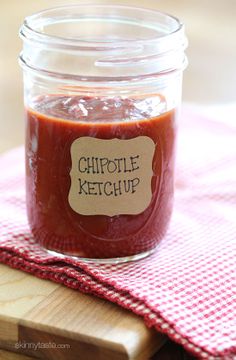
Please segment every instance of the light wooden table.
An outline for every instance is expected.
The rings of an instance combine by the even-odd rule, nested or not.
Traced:
[[[186,30],[189,41],[189,47],[187,51],[189,62],[189,66],[184,75],[183,100],[200,104],[225,103],[231,103],[236,101],[236,47],[235,43],[236,33],[236,0],[230,0],[145,0],[118,0],[118,4],[125,4],[148,7],[168,12],[182,19],[186,26]],[[25,16],[44,8],[65,4],[66,0],[43,0],[39,1],[21,0],[1,0],[0,7],[0,87],[0,153],[6,150],[23,143],[24,133],[23,108],[22,81],[22,74],[17,62],[17,58],[22,46],[21,41],[18,37],[18,30]],[[0,350],[0,360],[25,360],[30,359],[23,355],[16,355]],[[93,0],[94,3],[115,3],[115,1]],[[16,278],[19,272],[11,270]],[[0,274],[4,268],[0,265]],[[91,0],[83,1],[91,4]],[[25,274],[26,278],[31,276]],[[12,314],[16,311],[12,309]]]

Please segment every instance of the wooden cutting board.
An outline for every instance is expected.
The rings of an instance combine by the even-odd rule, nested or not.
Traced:
[[[141,318],[109,302],[87,295],[82,294],[77,291],[49,281],[40,279],[28,274],[0,264],[0,348],[6,349],[43,359],[58,360],[68,359],[73,360],[126,360],[130,359],[141,360],[147,359],[159,349],[167,341],[164,336],[146,327]],[[41,348],[35,350],[31,347],[36,345]]]

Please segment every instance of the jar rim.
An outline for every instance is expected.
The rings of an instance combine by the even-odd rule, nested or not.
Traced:
[[[20,31],[20,36],[23,40],[23,50],[20,56],[20,64],[28,69],[44,76],[67,80],[71,79],[76,80],[103,81],[107,79],[113,82],[128,79],[138,83],[141,79],[151,79],[157,75],[165,74],[184,69],[187,63],[184,51],[187,46],[187,39],[185,35],[183,23],[173,16],[159,11],[135,6],[96,4],[78,4],[53,7],[26,17]]]
[[[167,40],[167,38],[172,38],[177,34],[181,33],[184,37],[184,24],[176,17],[167,13],[156,10],[134,6],[101,4],[75,4],[73,5],[66,5],[49,8],[35,13],[26,17],[20,30],[20,36],[25,40],[31,41],[30,40],[56,47],[60,47],[64,48],[66,46],[80,48],[96,48],[96,50],[102,49],[100,50],[130,46],[131,43],[136,46],[146,43],[160,43]],[[37,29],[38,25],[42,28],[43,25],[47,25],[51,20],[51,25],[60,22],[64,19],[69,19],[66,15],[58,17],[58,22],[55,17],[53,22],[53,17],[42,19],[43,17],[51,14],[56,11],[64,13],[66,9],[72,11],[76,9],[81,10],[84,8],[88,9],[113,10],[136,11],[146,15],[162,17],[163,20],[166,19],[171,22],[170,27],[175,24],[174,28],[161,35],[157,35],[154,37],[143,39],[117,39],[93,41],[82,39],[78,37],[70,37],[54,35],[51,35]],[[156,25],[159,25],[158,21],[156,21]]]

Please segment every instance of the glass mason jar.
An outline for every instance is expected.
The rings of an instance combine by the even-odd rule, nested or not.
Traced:
[[[187,43],[183,25],[175,17],[155,11],[133,7],[105,5],[75,5],[49,9],[27,17],[20,30],[20,35],[23,40],[23,50],[20,56],[20,63],[23,69],[26,117],[26,194],[29,225],[36,240],[47,250],[62,256],[77,256],[85,261],[110,262],[119,262],[139,259],[152,253],[166,231],[172,211],[174,166],[177,110],[181,100],[182,74],[187,62],[184,52]]]

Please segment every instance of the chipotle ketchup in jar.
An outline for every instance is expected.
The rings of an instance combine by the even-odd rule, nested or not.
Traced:
[[[79,257],[85,261],[110,262],[119,262],[139,259],[152,253],[166,231],[171,215],[173,199],[173,185],[177,112],[181,97],[182,72],[187,63],[184,51],[186,44],[183,25],[174,17],[155,11],[132,7],[100,5],[75,5],[46,10],[26,18],[20,32],[24,45],[20,60],[24,73],[26,120],[26,197],[29,225],[36,240],[47,250],[62,255]]]

